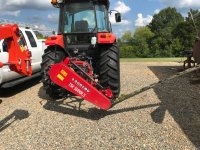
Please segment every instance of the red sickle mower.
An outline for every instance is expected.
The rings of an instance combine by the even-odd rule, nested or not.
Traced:
[[[109,0],[52,0],[52,5],[60,9],[59,24],[59,28],[58,35],[47,38],[46,43],[48,46],[43,56],[42,69],[42,81],[47,94],[51,97],[56,98],[61,98],[68,94],[72,93],[84,99],[105,110],[109,109],[111,106],[111,99],[118,98],[120,91],[120,78],[119,55],[119,50],[116,41],[116,37],[111,33],[112,29],[109,20],[109,15],[112,11],[109,12]],[[121,16],[119,12],[115,13],[116,22],[121,22]]]

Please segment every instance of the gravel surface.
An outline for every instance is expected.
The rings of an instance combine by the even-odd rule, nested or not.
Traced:
[[[3,101],[0,105],[0,150],[9,149],[11,150],[16,149],[24,150],[29,149],[37,150],[48,149],[57,149],[61,150],[74,149],[103,149],[166,149],[196,149],[200,148],[200,84],[190,84],[189,81],[191,74],[174,79],[133,97],[115,106],[110,111],[101,111],[85,101],[82,103],[81,110],[78,110],[78,102],[69,103],[77,98],[75,98],[59,101],[55,103],[46,100],[50,97],[47,97],[38,78],[32,81],[13,88],[0,91],[0,97]],[[166,78],[176,73],[181,64],[175,63],[140,63],[129,63],[123,62],[121,65],[121,85],[122,87],[121,94],[127,94],[150,84]]]

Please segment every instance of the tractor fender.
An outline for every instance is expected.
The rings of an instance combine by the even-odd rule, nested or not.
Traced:
[[[63,35],[57,35],[55,36],[51,36],[47,38],[45,42],[46,46],[51,46],[58,45],[63,48],[64,48],[64,46]]]

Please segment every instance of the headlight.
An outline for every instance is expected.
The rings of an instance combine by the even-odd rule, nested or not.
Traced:
[[[52,0],[51,3],[51,4],[56,5],[57,4],[57,0]]]
[[[64,0],[52,0],[51,3],[51,4],[55,5],[62,4],[66,1]]]

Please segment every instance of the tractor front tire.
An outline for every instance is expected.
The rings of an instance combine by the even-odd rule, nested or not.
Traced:
[[[60,98],[64,97],[65,90],[57,85],[51,81],[49,73],[51,66],[64,60],[65,56],[64,52],[60,50],[56,50],[55,52],[55,47],[48,47],[45,51],[45,52],[42,57],[41,70],[42,80],[43,86],[46,91],[46,94],[50,96],[53,99],[51,100],[56,100]]]
[[[114,98],[115,98],[119,97],[120,91],[120,69],[119,56],[119,49],[117,45],[115,44],[107,46],[102,46],[101,51],[100,57],[99,70],[99,77],[100,83],[103,87],[108,88],[109,88],[112,90]]]

